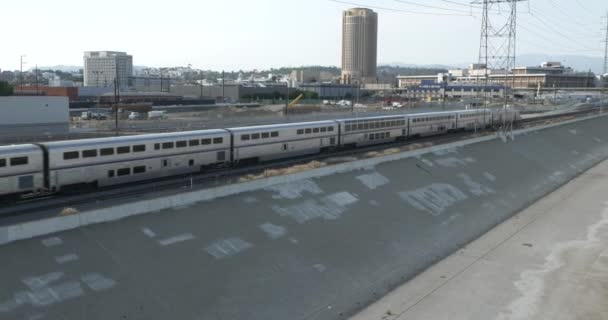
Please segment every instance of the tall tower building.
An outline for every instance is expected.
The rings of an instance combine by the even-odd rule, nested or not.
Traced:
[[[124,52],[104,51],[91,51],[84,54],[84,86],[103,87],[113,87],[115,79],[118,79],[121,88],[126,88],[129,84],[129,77],[131,77],[133,73],[133,57]]]
[[[342,61],[342,83],[346,84],[369,83],[375,83],[377,80],[376,74],[377,66],[377,42],[378,20],[377,13],[369,9],[361,8],[354,8],[348,10],[343,13]]]

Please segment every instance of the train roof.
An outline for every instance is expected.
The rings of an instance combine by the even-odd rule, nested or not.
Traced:
[[[400,118],[404,118],[408,116],[407,114],[403,114],[399,115],[389,115],[383,116],[365,117],[351,118],[341,119],[337,119],[337,121],[347,121],[366,120],[374,120],[385,119]]]
[[[161,140],[162,139],[169,139],[173,138],[180,139],[187,139],[193,137],[198,137],[202,135],[209,135],[226,134],[228,131],[221,129],[213,129],[209,130],[202,130],[152,134],[135,135],[131,136],[112,137],[88,139],[72,140],[41,143],[50,149],[57,148],[70,148],[84,146],[129,143],[137,143]]]
[[[23,144],[19,145],[14,145],[0,146],[0,156],[9,155],[11,155],[17,153],[40,151],[39,147],[33,144]]]
[[[235,132],[263,130],[283,129],[288,128],[298,128],[314,126],[329,125],[334,125],[336,124],[335,120],[320,120],[322,121],[305,122],[287,123],[279,124],[263,125],[242,127],[228,128],[227,130]]]

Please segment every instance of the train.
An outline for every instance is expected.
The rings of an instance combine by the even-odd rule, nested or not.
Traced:
[[[80,190],[84,187],[97,188],[179,175],[192,174],[222,167],[228,167],[316,154],[347,148],[353,148],[452,132],[486,128],[502,124],[504,120],[517,121],[521,117],[516,110],[500,110],[477,109],[467,110],[354,118],[194,131],[51,142],[4,146],[0,146],[0,199],[17,200],[21,198],[70,190]]]

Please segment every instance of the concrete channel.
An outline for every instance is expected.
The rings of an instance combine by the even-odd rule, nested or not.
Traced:
[[[4,228],[0,232],[2,271],[0,277],[0,319],[344,319],[482,234],[546,194],[608,157],[608,118],[602,117],[519,133],[510,143],[491,137],[381,158],[376,158],[279,177],[137,203]],[[42,235],[48,230],[62,231],[51,235]]]

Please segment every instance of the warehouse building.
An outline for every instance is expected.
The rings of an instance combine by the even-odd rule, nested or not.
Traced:
[[[67,97],[35,96],[11,96],[7,97],[0,97],[0,143],[13,143],[37,140],[42,140],[54,137],[66,136],[69,132],[69,103]]]

